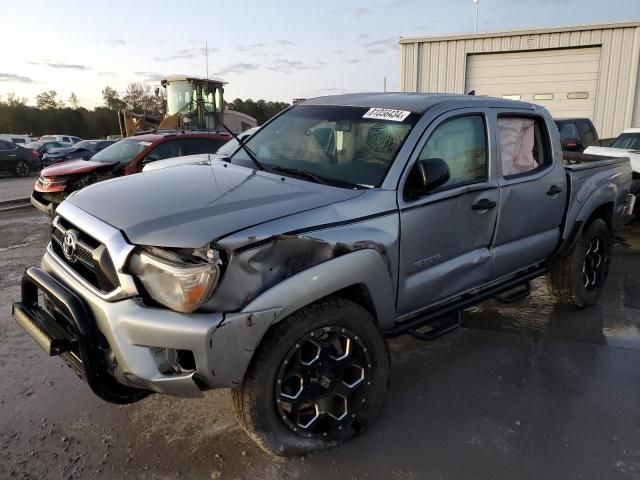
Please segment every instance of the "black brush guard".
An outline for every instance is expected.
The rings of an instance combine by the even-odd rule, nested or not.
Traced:
[[[95,394],[104,400],[112,403],[123,404],[135,402],[145,397],[149,392],[120,384],[109,374],[103,359],[103,353],[108,347],[98,330],[93,316],[82,300],[75,294],[40,268],[32,267],[27,270],[23,276],[21,284],[21,302],[14,303],[12,307],[12,316],[50,356],[60,355],[87,383]],[[46,310],[38,304],[38,291],[43,293],[45,299],[51,303],[53,314]]]

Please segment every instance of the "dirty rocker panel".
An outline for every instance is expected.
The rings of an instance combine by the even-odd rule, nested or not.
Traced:
[[[88,384],[95,394],[104,400],[114,403],[129,403],[142,399],[147,392],[119,384],[108,372],[100,354],[109,346],[103,345],[93,317],[80,298],[40,268],[32,267],[26,271],[22,279],[21,290],[21,302],[13,304],[12,314],[15,319],[49,355],[61,355],[67,362]],[[38,304],[38,292],[43,292],[45,300],[51,304],[51,313]]]

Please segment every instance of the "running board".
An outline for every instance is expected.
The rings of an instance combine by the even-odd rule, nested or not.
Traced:
[[[512,290],[499,294],[495,295],[493,298],[497,301],[504,304],[512,304],[517,302],[529,296],[531,292],[531,287],[529,281],[528,281],[516,287]]]
[[[452,316],[447,316],[439,318],[420,328],[427,328],[426,332],[419,329],[412,329],[407,332],[410,335],[419,340],[426,341],[431,341],[455,330],[460,327],[462,320],[462,314],[460,310],[457,310]]]
[[[461,295],[455,300],[443,305],[435,307],[402,322],[397,322],[395,326],[382,332],[386,337],[393,338],[405,334],[416,336],[415,332],[419,329],[426,326],[433,326],[434,328],[426,332],[427,339],[432,339],[455,330],[453,322],[449,320],[449,329],[438,325],[443,325],[443,317],[453,314],[459,315],[461,311],[473,305],[477,304],[524,285],[528,285],[529,281],[546,273],[548,268],[545,265],[531,268],[514,277],[481,290]],[[527,290],[522,290],[502,298],[515,301],[524,298],[523,293]],[[429,335],[431,331],[440,332],[434,336]],[[419,331],[417,335],[424,335]]]

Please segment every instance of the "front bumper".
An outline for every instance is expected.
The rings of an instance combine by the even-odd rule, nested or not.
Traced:
[[[50,193],[44,193],[33,190],[31,196],[30,201],[33,206],[43,213],[53,218],[53,216],[58,205],[64,200],[64,196],[62,192]]]
[[[215,313],[195,314],[182,314],[165,309],[147,307],[134,297],[113,302],[100,298],[79,282],[49,250],[42,260],[42,269],[29,269],[25,275],[25,282],[29,283],[35,274],[41,279],[36,285],[53,304],[46,310],[37,305],[37,295],[23,289],[22,301],[14,305],[14,317],[25,329],[50,355],[61,354],[69,361],[71,357],[76,356],[86,379],[93,391],[105,400],[114,401],[111,390],[126,387],[128,394],[149,391],[178,396],[200,396],[203,389],[237,386],[241,383],[249,363],[262,337],[282,309],[230,314]],[[176,352],[191,352],[194,363],[188,369],[178,364],[168,371],[166,359]],[[98,340],[87,342],[81,334],[82,329],[94,332]],[[59,305],[67,305],[66,297],[72,298],[71,307],[60,308]],[[60,329],[69,332],[69,337],[60,336]],[[91,380],[99,377],[105,385]],[[117,385],[109,382],[114,379]]]

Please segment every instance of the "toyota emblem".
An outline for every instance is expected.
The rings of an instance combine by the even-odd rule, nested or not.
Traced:
[[[77,235],[75,231],[71,230],[67,230],[64,235],[62,248],[64,255],[67,260],[72,263],[76,261]]]

